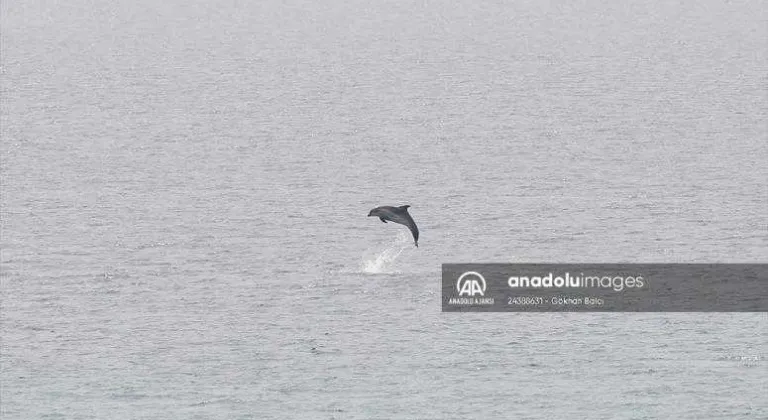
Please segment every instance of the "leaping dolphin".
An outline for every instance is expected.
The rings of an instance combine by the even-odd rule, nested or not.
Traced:
[[[370,211],[368,216],[374,216],[379,217],[382,222],[386,223],[388,220],[408,227],[413,235],[415,246],[418,247],[419,231],[414,221],[408,212],[409,204],[397,207],[389,206],[383,206],[375,208]]]

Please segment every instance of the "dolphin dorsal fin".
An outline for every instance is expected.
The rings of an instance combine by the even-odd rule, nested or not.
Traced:
[[[397,207],[402,210],[406,210],[411,206],[409,205],[405,205]]]

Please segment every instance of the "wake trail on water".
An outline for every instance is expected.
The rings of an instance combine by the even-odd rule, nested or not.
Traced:
[[[407,234],[401,232],[398,236],[391,241],[383,245],[384,250],[376,251],[368,251],[363,257],[360,266],[360,270],[365,273],[373,274],[388,273],[393,273],[392,268],[399,255],[412,244]]]

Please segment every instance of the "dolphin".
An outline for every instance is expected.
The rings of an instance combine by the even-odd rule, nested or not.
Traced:
[[[383,206],[372,209],[367,216],[374,216],[379,217],[382,222],[390,221],[407,226],[413,235],[415,246],[418,247],[419,231],[414,221],[408,212],[409,204],[397,207],[389,206]]]

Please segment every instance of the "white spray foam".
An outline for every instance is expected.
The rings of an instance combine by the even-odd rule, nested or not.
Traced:
[[[361,265],[361,271],[366,273],[375,274],[392,272],[391,269],[398,257],[410,244],[408,236],[406,233],[401,233],[392,241],[385,245],[385,249],[372,256],[364,256]]]

